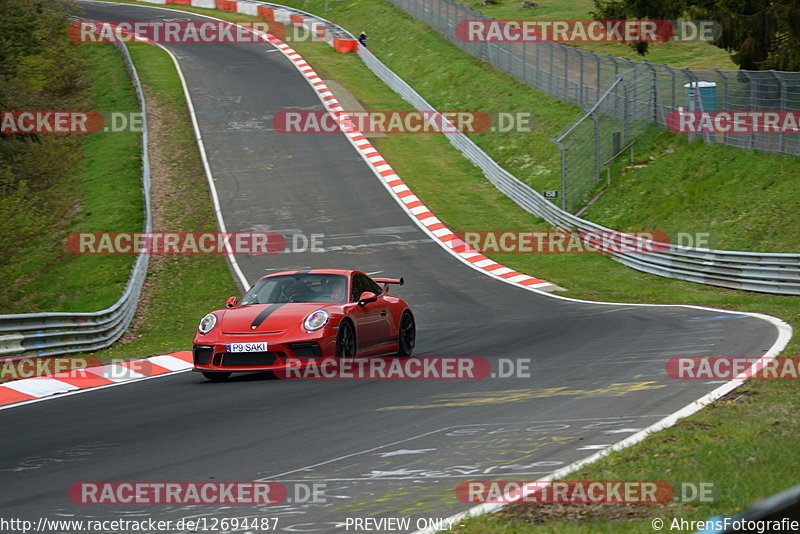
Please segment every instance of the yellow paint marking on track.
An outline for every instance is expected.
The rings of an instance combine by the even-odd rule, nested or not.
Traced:
[[[532,399],[561,396],[574,396],[578,398],[590,398],[612,396],[621,396],[635,392],[662,388],[667,386],[652,381],[644,382],[613,383],[608,386],[592,390],[570,389],[565,387],[492,391],[445,394],[434,396],[431,404],[380,407],[377,411],[453,407],[459,407],[520,402]]]

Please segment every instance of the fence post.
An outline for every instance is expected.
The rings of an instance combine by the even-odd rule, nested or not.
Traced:
[[[492,48],[489,42],[465,43],[456,38],[453,29],[458,20],[473,18],[490,21],[494,19],[452,0],[437,0],[438,6],[429,0],[388,0],[394,5],[439,29],[452,42],[461,48],[519,78],[521,73],[514,71],[513,61],[520,48],[523,59],[521,78],[531,86],[552,96],[557,96],[562,89],[554,75],[564,73],[563,91],[565,100],[587,106],[599,99],[604,87],[610,85],[623,71],[626,77],[631,66],[647,65],[653,76],[653,84],[647,89],[648,97],[639,94],[637,68],[632,72],[633,86],[629,91],[632,101],[638,105],[638,98],[653,100],[653,109],[639,111],[638,107],[630,110],[631,114],[663,125],[668,111],[675,111],[684,105],[685,96],[679,93],[678,81],[697,81],[690,79],[693,73],[663,65],[665,71],[650,64],[576,49],[557,43],[536,41],[535,63],[528,64],[530,49],[524,40],[522,47],[509,47],[510,58],[507,62],[498,56],[506,50],[501,47]],[[729,78],[734,73],[713,69],[725,85],[720,92],[724,107],[731,109],[764,109],[780,105],[781,110],[794,109],[795,87],[800,87],[800,73],[773,73],[773,80],[768,79],[765,71],[735,71],[739,77],[735,86]],[[797,153],[800,149],[795,138],[780,134],[778,139],[753,133],[741,135],[726,134],[721,142],[744,148],[757,148],[763,150],[779,150],[785,153]],[[549,47],[549,69],[543,67],[542,46]],[[604,82],[605,68],[613,66],[613,78]],[[590,97],[592,75],[596,75],[595,99]],[[569,98],[571,85],[577,85],[579,94]],[[570,64],[569,57],[570,53],[578,53],[578,60]],[[564,69],[556,69],[555,60],[563,61]],[[660,86],[660,75],[665,72],[665,87]],[[570,65],[579,67],[571,79]],[[424,9],[428,5],[437,7],[436,11]],[[773,85],[776,78],[779,85]],[[670,91],[669,98],[664,91]],[[780,96],[775,93],[779,88]],[[663,96],[664,102],[658,100]]]
[[[664,67],[667,68],[671,75],[671,111],[677,111],[676,102],[676,96],[675,92],[676,86],[676,77],[674,68],[670,67],[665,64]]]
[[[695,101],[692,99],[687,99],[686,104],[686,111],[691,112],[695,112]],[[682,68],[681,72],[689,83],[692,83],[692,75],[691,71],[687,68]],[[696,139],[698,134],[692,133],[687,134],[687,139],[690,141]],[[684,86],[684,93],[686,95],[685,84],[681,84]]]
[[[755,97],[756,91],[753,86],[753,79],[749,73],[749,71],[741,71],[742,75],[746,77],[748,81],[749,99],[749,108],[751,111],[757,109],[755,102]],[[751,133],[749,138],[750,140],[750,149],[755,148],[756,141],[755,137],[755,133]]]
[[[780,85],[780,104],[779,111],[786,111],[786,85],[782,77],[777,73],[773,70],[769,70],[772,74],[778,81]],[[779,152],[785,152],[785,142],[786,134],[782,132],[777,134],[779,137]]]
[[[523,35],[522,46],[522,82],[527,83],[526,69],[527,59],[527,52],[526,39]]]
[[[595,95],[595,101],[599,99],[600,95],[600,89],[602,85],[601,59],[601,56],[597,55],[595,56],[597,68]]]
[[[563,146],[558,138],[553,138],[552,141],[558,147],[560,151],[561,169],[561,209],[565,211],[567,210],[566,203],[567,190],[566,167],[566,151],[564,146]]]
[[[536,78],[535,87],[540,90],[541,90],[540,82],[541,74],[540,54],[541,48],[541,42],[537,40],[536,43],[536,62],[535,67],[536,71]]]
[[[727,78],[724,74],[720,69],[714,69],[718,76],[723,86],[722,97],[721,102],[718,106],[718,110],[725,110],[727,111],[731,109],[728,99],[728,82]],[[722,133],[723,144],[728,144],[728,132],[726,131]]]
[[[652,122],[659,124],[658,115],[658,93],[657,74],[655,66],[644,60],[644,65],[650,70],[652,78],[651,79],[651,86],[652,114]]]
[[[630,118],[629,103],[628,84],[622,80],[623,92],[624,97],[623,100],[624,105],[623,112],[623,123],[624,141],[626,145],[629,142],[630,138],[630,129],[629,124]]]
[[[594,125],[594,143],[595,165],[595,182],[597,185],[600,181],[601,168],[600,159],[601,159],[600,152],[600,143],[599,120],[597,113],[593,112],[592,117]]]

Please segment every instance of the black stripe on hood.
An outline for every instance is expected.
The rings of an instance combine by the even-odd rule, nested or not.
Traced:
[[[266,318],[286,303],[280,303],[278,304],[272,304],[266,307],[256,316],[251,324],[251,329],[254,329],[261,325]]]

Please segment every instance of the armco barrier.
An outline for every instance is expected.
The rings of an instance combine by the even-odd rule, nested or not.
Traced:
[[[149,261],[149,254],[140,254],[137,258],[122,296],[114,305],[102,311],[91,313],[36,313],[0,315],[0,359],[36,356],[48,356],[68,353],[98,350],[109,346],[123,335],[132,320],[137,308]],[[120,44],[116,44],[124,58],[137,94],[142,114],[142,185],[145,208],[144,232],[152,232],[152,225],[150,203],[150,172],[148,154],[148,130],[146,108],[138,75],[126,47]]]

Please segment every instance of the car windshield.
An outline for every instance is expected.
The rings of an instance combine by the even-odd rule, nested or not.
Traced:
[[[328,274],[294,274],[292,275],[281,275],[263,278],[254,285],[243,298],[240,305],[265,304],[296,302],[324,302],[341,303],[346,302],[347,292],[347,279],[344,275]]]

